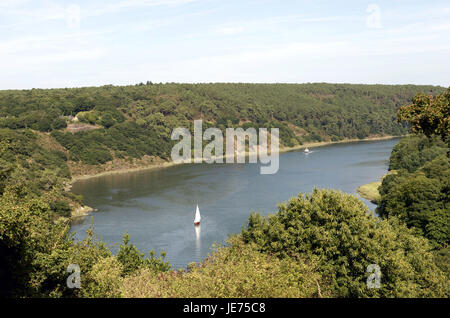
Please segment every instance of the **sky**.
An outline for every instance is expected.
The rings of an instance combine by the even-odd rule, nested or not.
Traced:
[[[221,82],[284,83],[329,82],[334,83],[398,84],[425,84],[450,86],[450,1],[396,0],[383,1],[261,0],[128,0],[86,1],[0,0],[0,89],[50,88],[133,84],[150,81],[154,83],[165,82],[202,83]]]

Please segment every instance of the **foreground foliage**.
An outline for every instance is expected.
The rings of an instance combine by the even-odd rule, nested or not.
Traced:
[[[368,208],[354,196],[330,190],[321,190],[315,189],[311,195],[300,195],[290,200],[288,204],[280,204],[278,213],[265,218],[253,213],[249,220],[247,228],[242,230],[243,241],[255,243],[261,252],[277,255],[281,260],[295,257],[319,263],[317,270],[320,275],[331,282],[330,289],[332,293],[345,297],[425,297],[442,296],[448,294],[445,276],[434,264],[428,241],[415,235],[396,219],[380,220],[368,213]],[[381,288],[368,289],[366,285],[367,274],[366,269],[369,264],[377,264],[382,272]]]
[[[232,246],[219,248],[207,259],[199,265],[192,264],[187,271],[175,271],[158,274],[145,269],[124,279],[121,291],[123,297],[250,297],[317,297],[321,292],[318,284],[319,276],[314,270],[314,264],[305,264],[301,259],[287,259],[283,260],[258,252],[253,245],[243,243],[239,236],[228,241]],[[332,296],[327,293],[323,296]]]

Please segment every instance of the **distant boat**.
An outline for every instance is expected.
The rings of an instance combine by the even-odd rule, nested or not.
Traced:
[[[305,148],[304,153],[310,153],[311,151],[307,148]]]
[[[197,204],[196,211],[194,221],[194,225],[196,226],[200,224],[201,218],[199,208]]]

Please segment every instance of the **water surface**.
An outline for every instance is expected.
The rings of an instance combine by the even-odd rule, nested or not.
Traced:
[[[175,268],[184,267],[191,262],[198,262],[205,258],[214,242],[223,242],[230,233],[237,233],[246,222],[251,211],[258,211],[264,215],[276,212],[278,202],[286,201],[300,192],[311,192],[313,187],[338,189],[344,192],[356,194],[356,190],[360,185],[375,181],[387,172],[389,156],[393,146],[397,143],[398,139],[371,141],[337,144],[311,149],[313,153],[307,154],[299,151],[280,154],[280,167],[278,173],[271,175],[259,175],[259,164],[194,164],[174,166],[158,170],[150,170],[105,176],[79,181],[74,184],[72,189],[74,193],[83,195],[84,203],[98,210],[93,213],[95,232],[109,245],[121,242],[123,234],[128,231],[132,241],[140,250],[146,253],[152,249],[158,253],[164,249],[167,253],[167,258]],[[91,218],[87,217],[72,226],[77,238],[85,238],[85,230],[90,226]],[[193,221],[196,203],[200,207],[202,222],[200,228],[194,228]],[[374,209],[375,205],[363,199],[370,209]],[[117,251],[117,244],[112,250]]]

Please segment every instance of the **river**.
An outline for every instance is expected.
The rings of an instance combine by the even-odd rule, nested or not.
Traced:
[[[379,179],[388,170],[388,160],[392,149],[399,139],[367,141],[337,144],[314,148],[310,154],[297,151],[281,153],[279,171],[272,175],[259,175],[259,164],[186,164],[160,169],[109,175],[78,181],[71,187],[74,193],[83,195],[85,204],[98,210],[90,215],[94,217],[94,229],[96,234],[116,252],[124,233],[128,231],[132,242],[143,252],[148,253],[152,248],[158,255],[163,249],[167,254],[166,259],[176,268],[184,267],[191,262],[199,262],[207,256],[214,242],[224,242],[230,233],[238,233],[246,222],[251,211],[257,211],[264,215],[277,212],[277,203],[285,201],[301,192],[311,192],[313,187],[338,189],[344,192],[356,194],[356,190],[359,186]],[[85,230],[90,226],[91,218],[87,216],[72,225],[71,230],[77,239],[85,238]],[[194,228],[193,221],[196,204],[198,204],[202,215],[201,227]],[[374,209],[375,205],[363,199],[370,209]]]

